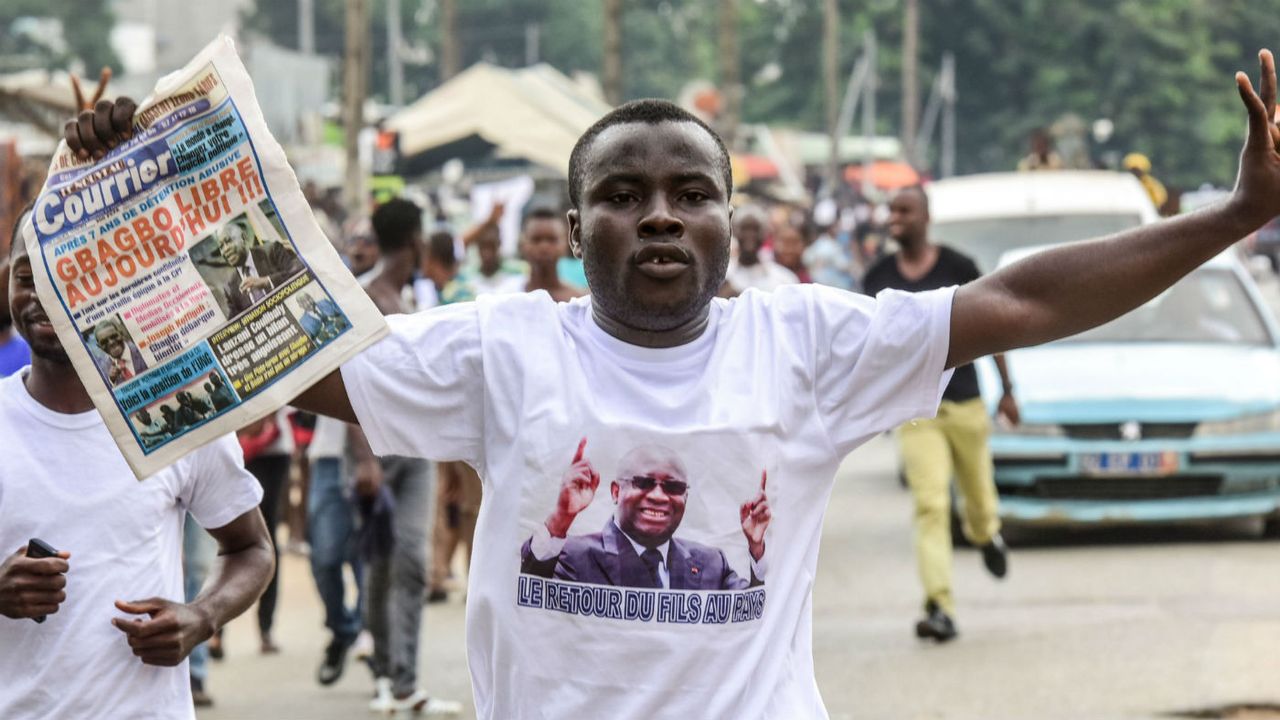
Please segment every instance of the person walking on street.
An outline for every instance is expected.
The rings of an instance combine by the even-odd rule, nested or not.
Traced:
[[[558,266],[567,249],[567,227],[563,216],[547,207],[532,209],[523,220],[520,243],[521,253],[529,266],[530,274],[524,288],[527,293],[543,289],[557,302],[567,302],[586,293],[582,290],[563,282],[559,275]]]
[[[293,447],[293,441],[287,416],[289,409],[283,408],[276,413],[260,420],[241,430],[239,434],[246,467],[261,484],[263,492],[261,506],[278,564],[279,550],[276,540],[276,532],[281,512],[281,503],[285,500]],[[260,645],[259,650],[262,655],[278,654],[280,649],[273,640],[272,632],[279,585],[279,570],[277,566],[270,583],[259,601],[257,611]],[[216,642],[220,656],[224,651],[221,635]]]
[[[453,715],[461,709],[459,703],[430,696],[417,685],[418,647],[426,589],[432,502],[434,491],[431,465],[423,458],[387,454],[375,455],[361,429],[352,426],[347,436],[355,461],[356,492],[368,501],[381,493],[389,493],[394,501],[391,523],[394,540],[389,554],[371,558],[365,571],[365,622],[374,639],[374,653],[371,663],[375,676],[376,695],[369,709],[383,712],[411,711],[433,716]],[[382,259],[382,271],[367,284],[366,291],[383,314],[407,313],[415,309],[404,302],[404,289],[409,287],[420,264],[422,237],[421,209],[413,203],[398,197],[376,208],[372,220]]]
[[[0,682],[0,718],[195,718],[187,656],[219,628],[248,609],[266,587],[274,568],[270,539],[258,508],[261,489],[244,467],[233,437],[223,437],[139,482],[127,464],[70,361],[35,291],[34,264],[20,238],[12,244],[9,299],[15,327],[31,347],[31,365],[0,381],[0,433],[6,452],[0,470]],[[213,535],[220,559],[195,599],[184,603],[182,537],[187,512]],[[34,537],[58,550],[53,557],[29,557],[28,542]]]
[[[733,235],[738,245],[738,256],[730,261],[727,273],[728,283],[737,294],[752,288],[767,291],[772,291],[784,285],[800,283],[795,273],[762,254],[767,232],[767,219],[758,207],[747,206],[739,209],[734,215]]]
[[[952,593],[951,482],[954,475],[962,504],[962,527],[966,538],[980,548],[985,566],[995,578],[1004,578],[1008,569],[1008,551],[999,530],[998,502],[988,441],[990,423],[972,362],[957,367],[945,390],[935,418],[915,420],[898,428],[898,438],[906,479],[914,500],[914,531],[918,571],[925,590],[925,615],[915,626],[917,637],[944,642],[956,637],[955,605]],[[866,294],[875,295],[887,289],[917,292],[969,283],[981,277],[973,260],[952,248],[930,242],[928,199],[923,187],[914,186],[898,191],[890,201],[889,234],[900,244],[899,252],[881,258],[868,271],[863,283]],[[1003,385],[998,411],[1016,425],[1020,416],[1004,356],[993,356]]]

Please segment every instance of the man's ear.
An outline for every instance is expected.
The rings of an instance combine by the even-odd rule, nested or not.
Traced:
[[[569,230],[569,244],[571,252],[575,258],[582,259],[581,226],[579,212],[577,209],[572,209],[567,212],[566,218]]]
[[[611,496],[614,503],[616,504],[618,501],[620,490],[620,486],[616,480],[611,482]]]

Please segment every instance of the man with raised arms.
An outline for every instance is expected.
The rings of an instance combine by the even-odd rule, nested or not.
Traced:
[[[545,294],[495,296],[389,319],[392,334],[304,393],[294,404],[362,425],[375,452],[469,462],[486,481],[468,596],[468,658],[480,718],[825,718],[813,672],[811,595],[822,518],[839,460],[855,447],[902,422],[935,414],[951,368],[981,357],[1078,333],[1134,309],[1280,212],[1280,129],[1272,124],[1277,84],[1272,56],[1263,52],[1260,96],[1241,72],[1236,81],[1250,121],[1235,192],[1225,201],[1200,211],[1099,239],[1044,251],[966,285],[913,294],[888,289],[874,299],[823,286],[789,285],[768,293],[751,290],[732,300],[715,299],[729,263],[732,180],[725,145],[703,123],[666,101],[637,101],[612,110],[581,136],[570,158],[570,245],[583,260],[592,296],[557,305]],[[568,615],[519,604],[520,543],[537,524],[562,475],[561,459],[586,435],[623,448],[636,438],[706,454],[707,460],[769,469],[768,579],[761,612],[726,624],[678,624]],[[699,479],[700,517],[717,517],[739,503],[736,472]],[[75,149],[81,146],[83,122],[67,126]]]

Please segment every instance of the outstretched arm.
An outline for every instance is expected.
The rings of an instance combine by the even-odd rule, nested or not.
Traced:
[[[1280,213],[1280,129],[1273,123],[1277,86],[1273,54],[1265,50],[1260,53],[1260,96],[1243,73],[1236,73],[1237,88],[1248,112],[1248,136],[1242,153],[1236,188],[1228,200],[1201,211],[1095,240],[1052,249],[1027,258],[957,289],[953,303],[947,368],[962,365],[978,357],[1058,339],[1103,324],[1143,304],[1201,264]]]
[[[340,370],[336,369],[293,399],[288,405],[316,414],[323,415],[354,424],[359,422],[351,405]]]

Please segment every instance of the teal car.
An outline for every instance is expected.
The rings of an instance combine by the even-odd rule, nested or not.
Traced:
[[[1023,423],[1016,427],[997,421],[990,440],[1003,518],[1014,524],[1146,523],[1248,517],[1263,518],[1268,534],[1280,534],[1280,330],[1254,280],[1230,250],[1197,269],[1169,290],[1115,322],[1061,341],[1013,352],[1007,356]],[[992,361],[983,358],[978,367],[984,397],[994,413],[1000,384]],[[1000,264],[1007,264],[1038,250],[1033,248],[1008,252]]]

